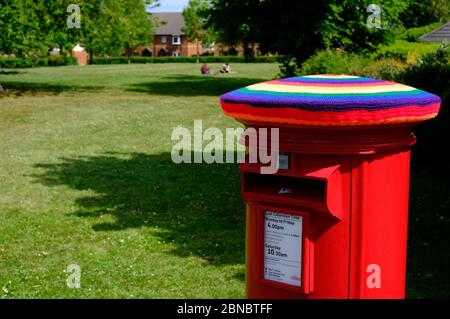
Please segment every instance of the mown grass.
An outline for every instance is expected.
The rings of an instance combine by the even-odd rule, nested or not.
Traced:
[[[221,113],[217,96],[232,89],[274,77],[278,71],[276,64],[233,64],[233,74],[199,77],[199,66],[191,64],[146,65],[113,65],[105,66],[40,68],[15,71],[3,70],[0,74],[0,83],[5,90],[0,92],[0,292],[2,298],[104,298],[190,298],[239,298],[245,296],[244,259],[245,238],[244,209],[240,196],[240,179],[235,165],[215,164],[175,165],[170,158],[172,128],[179,126],[192,127],[194,119],[202,119],[205,126],[234,127],[239,125]],[[449,297],[448,211],[450,206],[448,192],[450,185],[447,176],[420,167],[413,169],[408,280],[408,297]],[[78,264],[82,270],[81,289],[69,289],[66,285],[68,264]],[[221,65],[210,65],[217,70]]]

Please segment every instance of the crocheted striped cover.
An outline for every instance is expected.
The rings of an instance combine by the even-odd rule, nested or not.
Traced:
[[[419,122],[435,117],[438,113],[441,101],[439,97],[430,93],[408,86],[383,80],[345,75],[315,75],[313,76],[301,76],[269,81],[248,86],[228,93],[221,96],[221,104],[224,113],[239,120],[285,124],[325,126],[375,125]]]

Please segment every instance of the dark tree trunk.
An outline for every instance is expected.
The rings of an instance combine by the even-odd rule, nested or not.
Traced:
[[[249,43],[248,42],[244,42],[243,45],[244,55],[244,59],[246,62],[250,62],[254,60],[253,50],[249,47]]]
[[[201,62],[200,61],[200,47],[198,38],[196,39],[197,53],[197,63]]]
[[[93,63],[93,50],[91,49],[89,49],[89,64],[92,65]]]

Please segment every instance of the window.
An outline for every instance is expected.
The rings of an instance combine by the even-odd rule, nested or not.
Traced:
[[[160,39],[161,43],[167,43],[167,36],[163,35],[165,36],[161,36]]]
[[[172,44],[175,45],[180,45],[181,43],[181,37],[179,36],[172,36]]]

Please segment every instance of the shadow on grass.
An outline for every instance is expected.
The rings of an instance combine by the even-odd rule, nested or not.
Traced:
[[[92,228],[97,231],[118,231],[130,228],[150,227],[162,241],[173,243],[174,247],[173,254],[185,257],[192,255],[199,256],[213,264],[244,264],[245,248],[245,219],[244,208],[240,198],[240,178],[235,165],[219,164],[173,164],[169,153],[154,155],[139,153],[126,154],[108,153],[101,156],[74,158],[64,158],[61,164],[40,164],[35,167],[44,170],[42,174],[35,176],[37,182],[50,186],[64,185],[77,190],[92,190],[96,195],[76,199],[79,209],[74,215],[84,218],[95,218]],[[114,217],[114,222],[98,222],[97,218],[108,214]]]
[[[233,90],[256,83],[265,81],[268,79],[257,79],[251,78],[233,77],[227,74],[221,75],[220,74],[211,76],[177,75],[166,76],[158,80],[150,82],[138,83],[131,85],[128,91],[158,95],[183,96],[218,96]]]
[[[0,83],[4,90],[0,96],[18,96],[29,95],[50,94],[57,95],[63,92],[73,91],[78,92],[95,91],[103,88],[99,86],[86,86],[70,85],[56,84],[42,83],[32,82],[10,81],[4,81]]]
[[[92,190],[94,195],[80,198],[75,201],[79,208],[75,215],[81,218],[92,219],[92,228],[96,231],[118,231],[130,228],[148,227],[163,241],[173,243],[174,247],[172,253],[178,256],[200,256],[214,265],[231,264],[245,264],[245,241],[244,208],[240,198],[240,179],[235,165],[217,164],[183,164],[177,165],[172,162],[169,153],[154,155],[139,153],[124,154],[118,153],[108,153],[100,156],[65,158],[58,164],[39,164],[34,167],[44,170],[42,174],[34,176],[36,181],[48,186],[67,186],[76,190]],[[448,248],[450,220],[448,214],[450,203],[448,192],[450,182],[446,176],[434,175],[430,170],[416,167],[412,173],[408,260],[407,293],[408,298],[450,298],[450,252]],[[114,222],[100,222],[98,216],[112,215]],[[244,281],[244,274],[238,273],[234,277]]]
[[[450,186],[449,171],[445,169],[439,170],[432,166],[417,165],[414,156],[412,162],[410,203],[409,216],[407,279],[407,298],[450,298],[450,218],[449,214],[450,210]]]
[[[0,75],[13,75],[21,73],[22,74],[26,73],[27,72],[11,71],[2,71],[4,70],[0,71]]]

